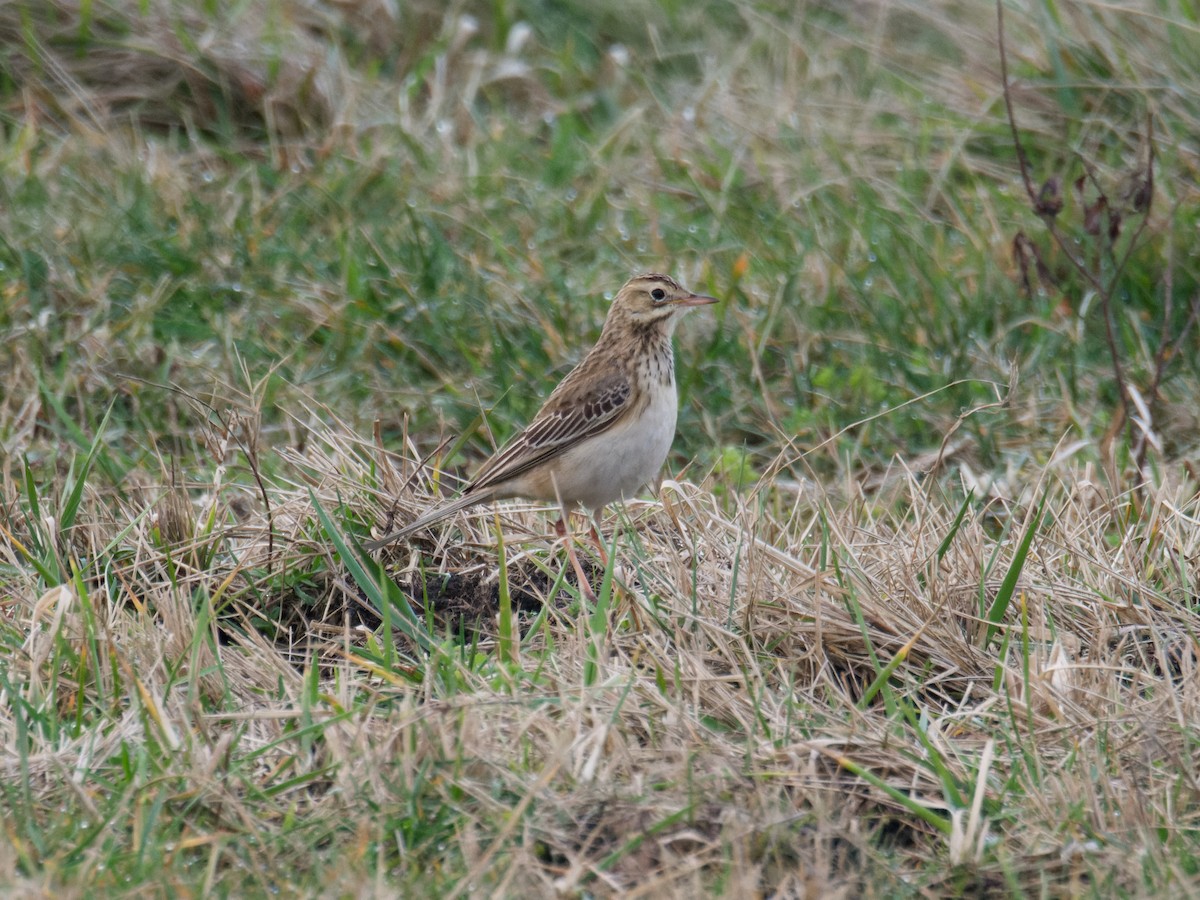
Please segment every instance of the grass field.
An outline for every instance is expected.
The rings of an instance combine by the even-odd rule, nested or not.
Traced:
[[[986,3],[581,2],[325,0],[6,0],[0,6],[0,886],[5,896],[1156,896],[1200,893],[1200,323],[1200,13],[1188,2],[1013,1],[1004,5],[1005,93],[996,8]],[[546,511],[520,502],[476,510],[373,559],[357,543],[435,503],[521,425],[594,340],[615,289],[638,271],[664,271],[723,302],[689,317],[677,335],[680,425],[660,494],[606,512],[607,570],[587,545],[597,602],[581,595]]]

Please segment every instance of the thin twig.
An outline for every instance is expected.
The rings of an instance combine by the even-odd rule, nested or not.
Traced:
[[[1141,236],[1148,224],[1153,206],[1153,191],[1154,178],[1153,173],[1155,161],[1153,121],[1153,116],[1147,111],[1147,135],[1148,153],[1144,179],[1144,183],[1147,189],[1147,197],[1141,220],[1137,228],[1131,237],[1122,258],[1116,265],[1110,282],[1115,286],[1135,250],[1139,244]]]
[[[273,506],[258,463],[256,446],[252,438],[243,439],[237,427],[237,421],[232,417],[227,420],[214,405],[202,399],[199,395],[172,384],[157,382],[130,374],[123,373],[120,377],[155,388],[174,393],[204,408],[219,424],[224,434],[239,447],[248,463],[248,468],[257,487],[262,500],[267,521],[267,536],[268,540],[267,567],[268,574],[273,568],[275,531]]]
[[[1003,97],[1024,186],[1031,203],[1059,247],[1079,274],[1099,293],[1103,293],[1105,289],[1094,273],[1074,255],[1066,238],[1054,223],[1054,213],[1043,210],[1039,201],[1039,194],[1033,183],[1028,159],[1020,139],[1019,128],[1016,121],[1008,74],[1002,0],[997,0],[998,36],[998,46],[1000,58]]]
[[[1003,96],[1022,178],[1026,190],[1031,200],[1036,203],[1037,197],[1029,170],[1029,164],[1021,142],[1012,101],[1009,85],[1002,0],[997,0],[998,35]]]
[[[1107,228],[1101,236],[1098,223],[1087,229],[1107,245],[1097,244],[1096,258],[1090,266],[1073,252],[1065,234],[1058,228],[1055,220],[1062,203],[1047,203],[1035,187],[1016,119],[1008,72],[1002,0],[997,0],[998,43],[1004,101],[1023,183],[1034,210],[1061,251],[1078,273],[1097,294],[1120,407],[1114,411],[1113,422],[1125,425],[1139,475],[1145,484],[1145,461],[1146,445],[1129,410],[1134,407],[1134,396],[1123,365],[1113,309],[1113,296],[1131,258],[1140,245],[1149,223],[1152,208],[1155,158],[1153,116],[1147,112],[1146,138],[1147,156],[1133,209],[1141,218],[1119,259],[1114,251],[1116,237],[1119,233],[1119,212],[1109,201],[1092,165],[1085,159],[1079,159],[1086,174],[1076,185],[1081,195],[1085,178],[1101,193],[1095,205],[1088,208],[1088,215],[1104,211]],[[1174,342],[1166,337],[1171,307],[1168,299],[1163,322],[1164,336],[1155,357],[1156,366],[1151,395],[1152,402],[1163,377],[1167,360],[1197,319],[1200,302],[1198,297],[1183,331]],[[1108,279],[1102,277],[1106,249],[1113,266]],[[1116,423],[1113,433],[1121,427]]]

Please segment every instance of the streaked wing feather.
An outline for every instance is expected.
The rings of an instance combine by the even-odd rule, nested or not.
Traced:
[[[554,404],[557,398],[553,395],[527,428],[518,435],[483,466],[466,490],[478,491],[523,474],[547,459],[604,430],[617,420],[628,404],[632,395],[632,385],[624,374],[614,373],[597,381],[585,397],[573,398],[571,402]]]

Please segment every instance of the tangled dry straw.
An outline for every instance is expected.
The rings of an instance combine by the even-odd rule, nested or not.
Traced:
[[[278,20],[270,21],[254,4],[231,9],[225,17],[215,17],[192,5],[159,0],[143,3],[97,2],[86,6],[64,0],[0,3],[0,41],[6,49],[1,71],[20,91],[26,120],[49,117],[103,129],[124,116],[152,128],[212,130],[222,126],[286,139],[326,130],[348,88],[344,67],[330,57],[326,37],[340,25],[331,8],[301,3],[277,4]]]
[[[384,0],[282,0],[268,3],[213,4],[214,10],[168,0],[98,0],[85,6],[70,0],[14,0],[0,4],[0,75],[14,87],[20,106],[8,112],[30,124],[48,118],[80,130],[108,131],[123,123],[165,132],[216,133],[232,140],[238,150],[257,155],[264,137],[287,158],[289,149],[326,151],[346,132],[361,132],[399,115],[406,129],[428,136],[441,120],[454,120],[459,138],[473,127],[468,111],[483,94],[495,93],[535,117],[552,106],[548,94],[518,53],[530,30],[518,27],[501,53],[465,49],[481,28],[474,16],[429,2],[397,4]],[[363,70],[408,70],[434,46],[438,51],[437,71],[423,78],[372,88]]]
[[[497,657],[494,592],[479,591],[468,625],[432,615],[443,649],[429,654],[396,637],[408,658],[390,671],[370,661],[363,597],[317,525],[311,495],[325,507],[381,516],[394,499],[371,475],[376,449],[331,432],[288,459],[301,487],[270,486],[272,542],[264,509],[240,490],[211,484],[193,521],[204,522],[214,504],[227,530],[165,549],[151,514],[132,516],[111,497],[94,497],[90,522],[73,537],[73,552],[83,561],[118,541],[126,564],[113,571],[86,573],[87,597],[64,585],[33,601],[33,584],[11,585],[4,614],[29,637],[10,667],[7,687],[31,707],[75,705],[91,724],[69,741],[28,733],[28,755],[2,754],[5,781],[27,780],[44,805],[78,789],[71,773],[101,772],[127,743],[168,747],[179,791],[228,829],[252,831],[285,807],[331,833],[351,820],[365,837],[375,827],[362,810],[453,808],[471,824],[440,835],[469,871],[466,883],[524,897],[585,889],[645,896],[695,896],[719,871],[733,894],[849,891],[869,881],[880,830],[889,831],[902,873],[936,857],[970,865],[988,843],[1003,839],[1021,880],[1077,888],[1089,865],[1122,859],[1141,831],[1173,816],[1178,828],[1195,827],[1197,780],[1188,729],[1200,713],[1195,646],[1200,503],[1187,490],[1163,488],[1144,500],[1110,493],[1073,465],[1027,474],[1048,498],[1010,609],[991,643],[982,615],[1010,567],[1032,510],[1002,497],[971,504],[956,529],[956,509],[915,479],[900,479],[878,496],[773,495],[770,487],[723,498],[687,482],[667,482],[658,502],[638,502],[605,523],[617,532],[616,589],[597,655],[571,587],[530,579],[543,604],[522,614],[519,661],[509,669],[479,662]],[[390,576],[403,585],[418,565],[425,579],[474,567],[493,588],[499,577],[491,513],[464,516],[432,544],[398,550],[386,560]],[[545,539],[541,514],[514,506],[502,513],[513,590],[533,571],[558,572],[565,560]],[[407,477],[400,503],[420,508],[433,500],[422,475]],[[62,646],[99,653],[82,682]],[[0,746],[18,747],[17,721],[5,702]],[[1012,875],[984,866],[971,875],[984,888]],[[275,641],[258,626],[270,602],[278,627]],[[1085,822],[1088,834],[1059,826]]]

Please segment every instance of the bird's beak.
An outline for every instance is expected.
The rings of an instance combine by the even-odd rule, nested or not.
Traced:
[[[706,295],[691,294],[676,301],[675,305],[681,307],[693,307],[713,304],[719,302],[716,298]]]

